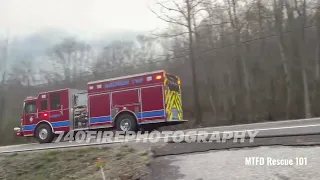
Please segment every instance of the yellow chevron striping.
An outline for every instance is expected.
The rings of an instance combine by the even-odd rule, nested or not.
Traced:
[[[178,85],[179,86],[178,88],[179,92],[173,91],[172,91],[169,89],[165,89],[165,99],[166,109],[167,117],[171,119],[173,118],[172,109],[174,108],[178,110],[178,119],[181,120],[183,119],[183,113],[181,97],[180,93],[179,93],[181,90],[180,82]],[[166,77],[164,80],[164,85],[166,88],[168,84],[168,80]],[[180,81],[180,78],[178,78],[178,81]]]
[[[180,121],[183,117],[182,110],[181,97],[179,93],[179,92],[167,90],[165,93],[166,97],[166,109],[168,117],[171,119],[173,118],[173,113],[172,115],[171,109],[176,108],[178,111],[178,119],[180,119]]]

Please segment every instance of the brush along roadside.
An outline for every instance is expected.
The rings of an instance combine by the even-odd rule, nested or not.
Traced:
[[[92,179],[93,180],[99,180],[103,179],[101,168],[102,167],[104,175],[106,179],[117,179],[121,180],[128,179],[148,179],[150,172],[148,167],[151,161],[152,156],[149,151],[140,151],[125,145],[120,147],[106,147],[84,148],[64,150],[53,150],[40,152],[18,153],[3,155],[0,156],[0,179],[9,180],[23,179],[52,180],[60,179],[65,180],[75,179],[80,180]]]

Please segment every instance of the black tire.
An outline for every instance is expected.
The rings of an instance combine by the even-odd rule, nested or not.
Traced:
[[[130,123],[130,126],[128,130],[126,131],[134,131],[136,132],[138,128],[138,125],[136,120],[134,116],[130,114],[123,114],[119,116],[118,116],[116,120],[116,130],[119,131],[125,131],[123,130],[122,130],[121,125],[122,121],[126,121]]]
[[[54,139],[54,135],[51,128],[48,124],[41,124],[37,127],[35,136],[39,143],[51,143],[53,140]],[[47,136],[45,138],[41,138],[41,137],[40,133],[44,130],[48,131],[47,132]]]

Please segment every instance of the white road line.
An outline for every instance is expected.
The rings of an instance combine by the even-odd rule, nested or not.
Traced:
[[[259,123],[243,124],[232,125],[222,126],[207,127],[197,128],[196,130],[199,130],[211,128],[226,128],[230,127],[247,126],[261,125],[266,124],[275,124],[295,122],[304,121],[312,121],[319,120],[320,122],[320,118],[318,117],[316,118],[301,119],[289,120],[277,121],[263,122]],[[186,129],[189,130],[194,130],[196,129]]]
[[[37,143],[32,143],[28,144],[22,144],[14,145],[4,146],[0,146],[0,149],[7,148],[11,148],[24,146],[28,145],[39,144]]]
[[[45,150],[55,149],[70,148],[75,147],[92,146],[97,145],[110,144],[119,143],[122,141],[113,141],[113,142],[97,143],[82,144],[78,144],[65,146],[59,146],[51,147],[35,148],[23,149],[19,150],[7,151],[0,151],[0,155],[1,153],[5,153],[22,152],[28,151]]]
[[[292,126],[283,127],[267,128],[261,128],[249,130],[242,130],[245,131],[257,131],[255,130],[260,131],[274,130],[283,129],[291,129],[298,128],[313,127],[320,126],[320,124],[311,124],[313,125],[308,125]],[[231,131],[234,132],[240,132],[238,131]]]
[[[254,131],[266,131],[271,130],[288,129],[300,128],[315,127],[320,126],[320,124],[316,124],[312,125],[298,126],[279,127],[275,128],[268,128],[252,129],[248,129],[233,131],[215,131],[211,133],[198,134],[186,135],[182,135],[183,137],[190,136],[208,135],[211,135],[219,133],[237,132],[241,132]],[[147,140],[160,139],[169,138],[178,137],[182,137],[180,136],[170,136],[166,137],[152,138],[137,139],[140,140]],[[270,136],[272,136],[271,134]],[[319,132],[320,134],[320,131]]]

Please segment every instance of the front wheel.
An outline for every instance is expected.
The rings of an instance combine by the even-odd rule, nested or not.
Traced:
[[[117,121],[116,127],[117,131],[122,131],[126,132],[131,131],[136,131],[138,126],[135,117],[129,114],[123,114],[118,117],[116,123]]]
[[[51,128],[48,124],[40,124],[36,130],[36,137],[39,143],[51,143],[53,141],[54,137],[54,135]]]

